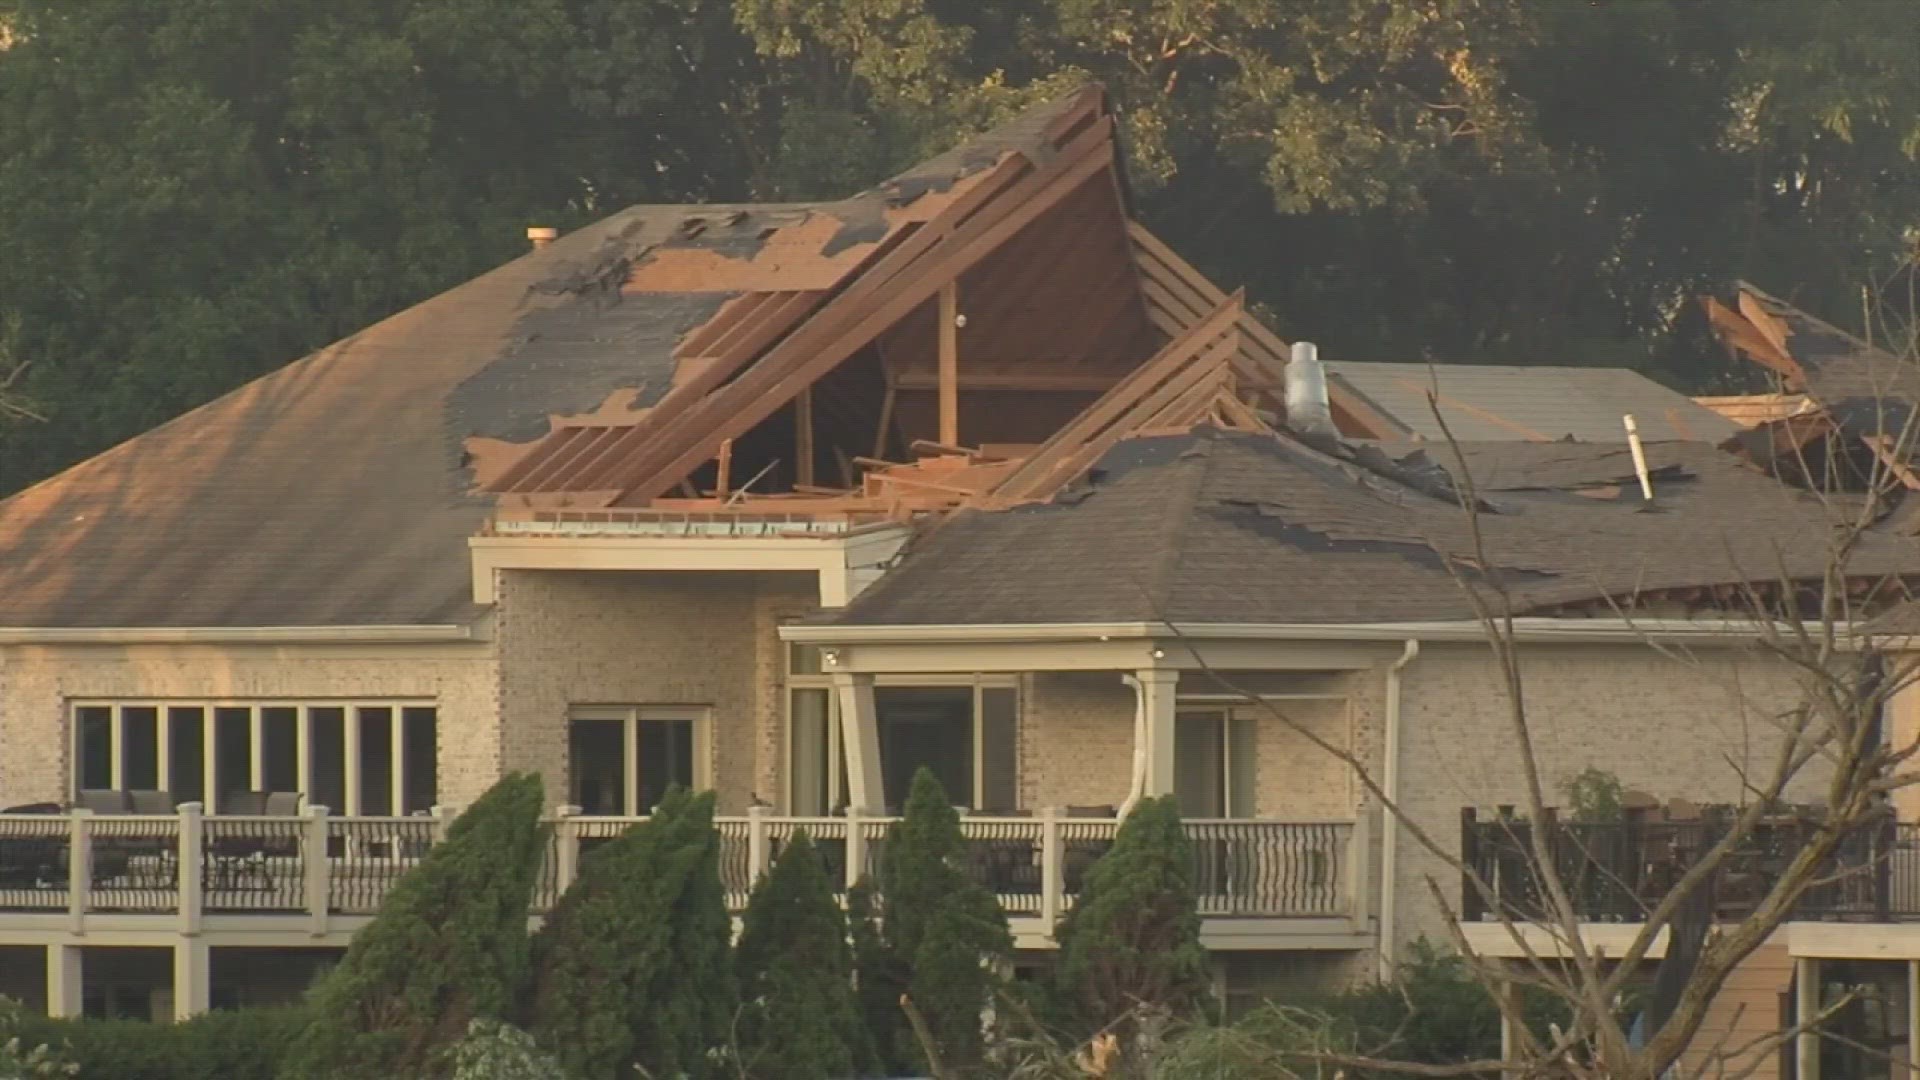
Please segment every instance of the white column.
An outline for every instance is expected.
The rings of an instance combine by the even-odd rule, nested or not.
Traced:
[[[221,805],[218,789],[218,768],[217,709],[210,705],[203,708],[202,731],[203,784],[202,801],[207,812],[218,813]]]
[[[156,764],[154,788],[161,791],[171,791],[171,730],[173,718],[172,708],[157,705],[154,710],[154,717],[156,748]]]
[[[312,767],[313,755],[311,751],[311,706],[300,706],[295,719],[296,778],[299,788],[309,803],[316,802],[316,788],[313,782]],[[343,807],[331,807],[330,810],[343,810]]]
[[[622,721],[622,745],[623,769],[622,814],[636,816],[646,815],[651,808],[639,806],[639,772],[640,766],[638,746],[639,722],[637,716],[629,714]]]
[[[362,743],[361,708],[356,705],[343,708],[343,756],[344,814],[350,817],[362,814],[362,779],[360,774]]]
[[[1819,972],[1820,960],[1802,957],[1795,960],[1795,978],[1796,1000],[1795,1025],[1809,1024],[1819,1013],[1821,1008]],[[1802,1029],[1795,1039],[1796,1080],[1818,1080],[1820,1060],[1820,1036],[1816,1030]]]
[[[832,677],[835,693],[839,701],[848,786],[849,805],[865,814],[879,816],[885,813],[886,795],[880,757],[872,675],[837,672]]]
[[[205,832],[202,803],[189,801],[178,806],[177,839],[178,910],[181,933],[190,937],[199,935],[203,905]]]
[[[84,968],[82,947],[77,945],[49,944],[46,948],[46,998],[48,1015],[52,1017],[80,1017],[83,1011],[83,988]]]
[[[184,1020],[210,1010],[211,973],[210,966],[210,946],[200,937],[180,939],[174,947],[174,976],[173,997],[175,1021]]]
[[[124,709],[116,707],[111,710],[111,722],[109,726],[110,787],[116,790],[126,790],[124,761],[125,727],[127,722]]]
[[[1175,785],[1175,732],[1178,671],[1163,669],[1142,669],[1136,673],[1144,721],[1147,772],[1144,794],[1150,797],[1173,794]]]
[[[265,729],[263,709],[257,706],[249,709],[249,781],[250,789],[256,791],[265,790],[264,761],[264,745]]]
[[[405,803],[405,708],[396,706],[391,711],[390,729],[391,795],[391,812],[394,817],[406,816]]]

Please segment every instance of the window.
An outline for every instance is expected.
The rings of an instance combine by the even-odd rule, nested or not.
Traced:
[[[74,789],[164,790],[177,802],[200,801],[216,812],[225,797],[244,791],[296,791],[336,814],[382,816],[425,812],[437,802],[437,711],[430,703],[356,703],[277,704],[222,702],[77,703],[73,711]]]
[[[708,710],[703,707],[625,706],[617,707],[578,707],[571,711],[569,729],[570,801],[588,815],[635,816],[650,813],[674,784],[697,790],[710,786],[708,768]]]
[[[1239,717],[1225,709],[1182,710],[1176,715],[1175,742],[1175,793],[1183,818],[1252,818],[1255,812],[1255,732],[1253,718]]]
[[[971,680],[939,682],[883,677],[877,680],[875,700],[885,804],[896,811],[904,803],[914,775],[923,765],[933,771],[957,805],[995,812],[1017,810],[1017,693],[1013,679],[982,676]],[[826,815],[847,805],[844,754],[838,709],[828,677],[821,673],[818,648],[796,644],[789,647],[788,712],[788,812],[797,815]]]

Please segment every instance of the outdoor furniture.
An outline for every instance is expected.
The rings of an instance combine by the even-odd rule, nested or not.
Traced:
[[[106,835],[96,835],[92,842],[92,878],[99,883],[132,877],[131,888],[169,888],[177,878],[177,845],[173,838],[163,835],[130,835],[123,829]],[[103,817],[130,816],[173,816],[176,810],[170,792],[155,790],[81,789],[77,806]]]
[[[64,888],[67,878],[67,840],[65,836],[37,832],[27,835],[0,835],[0,888],[19,889]],[[63,810],[58,804],[45,802],[12,806],[0,811],[0,815],[59,815]]]
[[[298,857],[299,852],[298,825],[280,821],[254,822],[228,820],[209,825],[209,835],[205,848],[204,872],[207,888],[234,890],[242,889],[271,890],[275,884],[269,871],[269,859]],[[220,801],[220,818],[233,819],[253,817],[285,818],[298,816],[302,794],[297,792],[236,791],[227,793]]]

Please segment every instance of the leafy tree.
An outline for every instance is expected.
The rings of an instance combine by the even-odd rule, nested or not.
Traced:
[[[765,1080],[843,1080],[852,1075],[868,1049],[855,994],[846,920],[834,897],[823,863],[804,831],[788,842],[769,872],[753,889],[736,954],[736,967],[743,1003],[741,1037],[748,1075]]]
[[[545,847],[546,828],[539,821],[544,796],[538,775],[515,773],[501,779],[450,826],[447,836],[394,886],[374,919],[354,937],[345,957],[310,993],[310,1021],[294,1042],[281,1074],[292,1080],[318,1080],[379,1075],[435,1076],[444,1069],[441,1052],[464,1034],[472,1018],[501,1018],[511,1012],[528,976],[527,917]]]
[[[655,1076],[703,1076],[715,1067],[710,1051],[726,1045],[735,1002],[729,956],[731,927],[718,877],[718,838],[712,826],[713,794],[693,796],[678,788],[671,790],[650,820],[634,826],[584,859],[579,878],[561,899],[534,941],[535,970],[530,1010],[532,1031],[573,1074],[587,1080],[628,1076],[636,1063]]]
[[[451,1048],[452,1080],[562,1080],[566,1075],[552,1056],[540,1050],[530,1035],[516,1027],[499,1021],[477,1018],[470,1023],[467,1036]]]
[[[958,814],[933,772],[923,767],[915,776],[902,820],[890,830],[882,857],[883,931],[893,976],[904,981],[888,990],[908,997],[925,1020],[929,1034],[946,1067],[965,1072],[979,1067],[983,1052],[981,1016],[990,1003],[997,977],[993,966],[1012,952],[1005,916],[993,895],[969,876],[965,868],[966,849]],[[910,1034],[896,1037],[895,1053],[900,1060],[924,1068],[925,1054]]]
[[[1057,999],[1064,1015],[1086,1033],[1113,1026],[1125,1046],[1143,1011],[1182,1016],[1200,1012],[1211,989],[1206,954],[1201,942],[1192,875],[1192,847],[1183,830],[1174,796],[1140,800],[1121,826],[1112,847],[1090,869],[1078,900],[1059,929],[1060,956],[1056,972]]]

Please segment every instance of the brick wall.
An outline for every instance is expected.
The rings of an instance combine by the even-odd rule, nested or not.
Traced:
[[[283,700],[298,701],[337,698],[425,698],[439,702],[439,792],[442,802],[467,803],[499,774],[501,748],[497,733],[493,656],[488,642],[344,645],[128,645],[10,646],[0,650],[0,805],[66,800],[72,771],[69,703],[77,699]]]
[[[1626,786],[1664,800],[1679,796],[1698,803],[1739,801],[1742,770],[1763,771],[1780,742],[1770,718],[1799,700],[1792,673],[1783,663],[1727,650],[1697,652],[1694,665],[1661,655],[1644,646],[1551,646],[1525,647],[1521,662],[1529,724],[1549,804],[1564,804],[1564,781],[1589,766],[1610,771]],[[1504,693],[1486,646],[1428,646],[1403,674],[1401,806],[1450,852],[1458,853],[1460,808],[1525,804],[1524,775]],[[1425,884],[1430,875],[1457,898],[1458,877],[1402,829],[1397,862],[1398,935],[1403,941],[1422,935],[1437,939],[1445,930]],[[1813,802],[1824,778],[1816,767],[1797,780],[1788,797]]]
[[[1120,806],[1128,795],[1132,776],[1135,693],[1122,683],[1118,673],[1037,674],[1026,679],[1022,701],[1019,791],[1023,809],[1035,810],[1048,805]]]
[[[712,709],[709,770],[725,813],[743,813],[754,794],[777,803],[779,717],[777,691],[764,677],[779,662],[773,627],[778,614],[801,609],[817,594],[807,576],[739,573],[693,574],[587,571],[502,571],[499,583],[496,634],[500,654],[499,691],[504,767],[538,771],[546,780],[550,803],[564,802],[567,792],[567,718],[570,705],[699,705]]]

